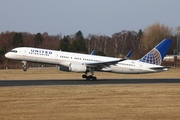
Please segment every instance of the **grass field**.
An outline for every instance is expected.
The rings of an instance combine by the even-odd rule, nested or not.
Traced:
[[[180,120],[180,84],[144,84],[126,85],[93,85],[71,86],[46,86],[12,87],[0,87],[0,120],[30,120],[34,119],[39,120],[49,120],[53,119],[62,120],[92,120],[90,119],[99,120]],[[77,78],[81,78],[82,73],[74,73],[70,74],[65,72],[61,72],[55,69],[43,70],[45,69],[33,69],[24,73],[20,70],[0,70],[1,79],[64,79],[64,78],[68,79]],[[172,69],[169,71],[160,73],[139,75],[125,75],[110,73],[101,73],[97,72],[96,76],[99,78],[140,78],[144,77],[149,78],[180,78],[179,69]]]
[[[32,79],[30,80],[45,79],[81,79],[83,80],[81,76],[82,76],[83,73],[67,72],[60,71],[56,68],[46,69],[40,69],[36,68],[38,69],[28,69],[28,71],[24,73],[22,69],[12,70],[0,70],[0,80],[21,80],[28,79],[26,80]],[[156,73],[150,74],[118,74],[109,72],[95,72],[95,76],[100,79],[113,79],[130,78],[180,78],[180,69],[171,69],[165,72]]]

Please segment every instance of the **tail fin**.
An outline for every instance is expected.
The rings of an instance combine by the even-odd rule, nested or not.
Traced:
[[[153,49],[140,59],[141,62],[149,63],[152,64],[161,65],[162,61],[163,61],[164,57],[169,49],[171,44],[172,44],[172,40],[168,39],[165,39],[155,47]]]

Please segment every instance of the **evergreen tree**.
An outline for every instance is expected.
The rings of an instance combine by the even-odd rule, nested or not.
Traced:
[[[39,46],[41,44],[43,39],[41,33],[37,33],[34,38],[34,43],[35,47]]]
[[[106,56],[102,51],[98,51],[96,54],[96,55],[105,56]]]
[[[69,51],[70,50],[69,46],[70,47],[69,39],[68,41],[69,36],[64,36],[60,43],[60,49],[63,51]]]
[[[143,32],[141,28],[140,30],[139,30],[137,35],[138,39],[142,39],[141,38],[143,34]]]
[[[75,41],[72,42],[71,47],[72,48],[71,51],[78,52],[88,53],[87,52],[87,50],[85,42],[83,35],[81,31],[78,31],[75,35]]]
[[[77,42],[78,41],[74,40],[71,45],[71,49],[70,47],[71,50],[69,51],[74,52],[78,52],[79,51],[78,48]]]
[[[13,38],[13,44],[12,42],[13,45],[11,46],[15,47],[19,47],[24,45],[23,42],[23,38],[21,33],[15,33],[15,34]]]

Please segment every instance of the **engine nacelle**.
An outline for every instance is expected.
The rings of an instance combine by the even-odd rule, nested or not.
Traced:
[[[76,63],[70,63],[69,66],[69,71],[78,72],[86,72],[87,71],[87,67],[84,65]]]
[[[69,72],[69,67],[59,66],[59,70]]]
[[[64,66],[59,66],[59,70],[68,72],[72,71],[70,72],[86,72],[87,71],[87,67],[84,65],[76,63],[69,63],[69,66],[68,67]]]

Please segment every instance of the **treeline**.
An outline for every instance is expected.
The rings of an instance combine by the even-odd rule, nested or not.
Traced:
[[[11,60],[5,59],[4,55],[13,48],[18,47],[25,46],[42,48],[49,49],[67,51],[72,52],[85,53],[89,54],[93,51],[91,50],[96,50],[96,54],[100,55],[104,55],[114,57],[123,57],[131,50],[133,50],[132,59],[138,59],[151,49],[161,41],[165,38],[169,38],[174,40],[173,44],[168,52],[168,54],[176,54],[176,38],[177,36],[173,34],[173,30],[167,26],[163,24],[156,23],[143,30],[139,30],[138,32],[134,31],[125,30],[115,33],[111,36],[101,35],[93,35],[89,34],[86,38],[83,36],[83,32],[79,30],[79,31],[72,35],[70,35],[62,36],[61,34],[57,35],[50,35],[46,32],[42,33],[33,34],[25,32],[11,32],[7,31],[5,32],[1,32],[0,37],[0,67],[3,68],[8,65],[11,64],[16,64],[17,62]]]

